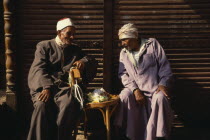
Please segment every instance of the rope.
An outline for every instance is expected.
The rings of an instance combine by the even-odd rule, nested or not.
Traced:
[[[84,95],[82,90],[78,84],[77,81],[78,83],[77,79],[72,78],[74,77],[69,76],[69,83],[72,83],[72,80],[75,80],[75,84],[73,86],[72,84],[71,90],[71,94],[75,95],[74,96],[78,101],[80,103],[81,109],[84,107],[84,100],[83,95]],[[75,67],[73,67],[71,68],[70,67],[70,72],[71,70],[72,69]]]
[[[77,99],[81,106],[82,109],[84,106],[83,92],[79,85],[77,84],[76,84],[72,86],[74,87],[71,88],[71,93],[73,93],[76,99]]]

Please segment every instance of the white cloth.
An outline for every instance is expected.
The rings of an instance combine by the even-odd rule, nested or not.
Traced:
[[[56,36],[55,41],[58,46],[61,46],[65,44],[66,43],[64,43],[60,40],[59,36]]]
[[[132,54],[137,64],[138,63],[139,63],[140,54],[141,54],[145,46],[145,44],[147,40],[142,38],[141,39],[141,43],[139,51],[132,51]]]
[[[118,33],[119,38],[120,40],[128,38],[136,38],[137,40],[138,36],[138,30],[134,24],[130,23],[127,24],[123,25],[125,26],[122,26]]]
[[[132,64],[136,67],[137,67],[137,63],[138,65],[140,55],[143,51],[147,42],[147,39],[141,38],[141,43],[139,51],[129,51],[125,48],[124,47],[124,52],[125,50],[128,55],[128,57]]]
[[[74,26],[74,25],[71,19],[69,18],[64,18],[62,19],[57,22],[57,26],[56,27],[57,31],[60,30],[64,29],[66,27],[70,26]]]

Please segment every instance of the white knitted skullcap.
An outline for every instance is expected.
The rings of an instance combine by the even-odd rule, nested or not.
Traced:
[[[66,27],[70,26],[74,26],[74,25],[71,19],[69,18],[62,18],[64,19],[60,19],[57,23],[57,28],[56,26],[57,31],[60,30],[64,29]]]
[[[133,24],[131,23],[130,23],[123,25],[119,30],[118,34],[120,41],[121,39],[132,38],[138,38],[138,31],[137,27]]]

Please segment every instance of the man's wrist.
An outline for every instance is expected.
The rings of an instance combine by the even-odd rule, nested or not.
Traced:
[[[44,86],[42,91],[45,91],[50,92],[51,90],[51,86]]]
[[[45,89],[49,89],[50,91],[51,86],[45,86],[44,85],[43,90]]]

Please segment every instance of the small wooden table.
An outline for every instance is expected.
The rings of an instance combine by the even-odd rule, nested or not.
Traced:
[[[87,103],[85,109],[85,110],[92,109],[96,109],[100,110],[103,116],[105,127],[106,125],[107,136],[107,140],[108,140],[112,139],[110,137],[110,118],[117,106],[119,102],[119,98],[118,96],[113,98],[112,98],[108,101],[106,101],[98,103]],[[84,134],[86,138],[87,134],[86,125],[85,127]],[[87,124],[87,116],[85,111],[85,124]]]

